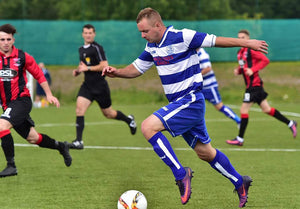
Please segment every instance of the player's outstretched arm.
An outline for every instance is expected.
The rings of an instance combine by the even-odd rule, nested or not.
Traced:
[[[58,99],[52,95],[52,93],[47,81],[46,81],[44,82],[43,82],[40,84],[44,91],[46,95],[47,100],[50,104],[54,104],[58,109],[60,107],[60,103]]]
[[[133,64],[131,64],[123,68],[117,69],[111,66],[107,66],[103,68],[102,72],[102,76],[107,75],[105,76],[113,77],[130,78],[134,78],[139,76],[143,73],[141,73],[135,68]]]
[[[268,52],[268,45],[265,41],[252,39],[247,40],[247,39],[230,38],[226,37],[216,37],[215,47],[245,47],[250,48],[254,50],[262,52],[267,54]]]

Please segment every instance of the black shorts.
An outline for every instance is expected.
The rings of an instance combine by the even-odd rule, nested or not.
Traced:
[[[30,127],[34,127],[34,122],[31,118],[29,114],[30,114],[32,107],[32,102],[30,97],[20,97],[15,100],[10,102],[7,108],[1,116],[0,118],[9,121],[13,126],[13,127],[19,135],[26,139],[30,131]]]
[[[263,87],[251,87],[247,89],[246,90],[244,96],[243,102],[247,103],[251,103],[252,102],[256,103],[260,105],[260,104],[263,100],[267,98],[268,95],[269,94],[264,91]]]
[[[102,83],[101,87],[97,86],[99,87],[92,89],[88,87],[85,83],[82,84],[78,93],[77,97],[80,96],[86,98],[92,102],[95,100],[102,109],[104,109],[110,107],[112,103],[111,101],[110,90],[108,85],[106,81]]]

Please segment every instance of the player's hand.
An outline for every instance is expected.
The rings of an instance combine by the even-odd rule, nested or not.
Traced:
[[[48,102],[50,102],[48,103],[55,105],[58,109],[60,107],[60,103],[58,99],[52,95],[47,95],[47,97],[46,97]]]
[[[109,66],[107,66],[103,68],[102,72],[102,76],[104,76],[115,77],[116,75],[115,74],[117,70],[116,68]]]
[[[247,76],[252,76],[253,74],[253,70],[252,72],[251,68],[245,68],[244,71]]]
[[[239,69],[237,68],[234,69],[234,74],[235,76],[239,75]]]
[[[79,65],[78,66],[77,70],[80,72],[88,71],[88,69],[87,65],[83,62],[81,61]]]
[[[77,76],[81,73],[76,69],[72,71],[74,72],[72,73],[75,78]]]
[[[268,44],[264,41],[252,39],[248,40],[248,47],[254,50],[259,51],[266,54],[268,53]]]

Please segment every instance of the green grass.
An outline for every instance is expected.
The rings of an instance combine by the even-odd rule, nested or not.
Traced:
[[[135,189],[143,192],[148,201],[148,209],[164,209],[191,208],[220,209],[237,208],[238,202],[238,196],[232,192],[233,186],[229,181],[214,170],[205,162],[198,159],[196,155],[180,137],[173,138],[166,133],[179,159],[184,166],[189,166],[195,171],[192,183],[193,192],[190,202],[183,207],[180,202],[179,192],[174,180],[172,173],[156,155],[152,150],[101,149],[89,148],[82,150],[71,150],[73,161],[72,166],[68,168],[64,166],[63,160],[57,151],[34,147],[16,147],[16,162],[19,174],[15,177],[1,178],[0,205],[4,209],[116,209],[118,197],[126,190]],[[300,143],[299,138],[293,139],[290,130],[283,124],[263,113],[254,111],[250,112],[250,121],[245,137],[246,141],[244,147],[232,147],[226,144],[224,140],[234,138],[238,131],[236,125],[208,104],[206,116],[208,130],[211,137],[213,146],[223,151],[229,158],[237,170],[243,175],[250,175],[254,181],[250,191],[247,207],[254,209],[281,209],[300,208],[300,180],[299,151]],[[126,147],[150,147],[140,132],[140,124],[149,115],[162,105],[153,103],[148,105],[143,104],[131,105],[114,105],[114,108],[122,111],[126,114],[134,114],[139,126],[138,133],[134,136],[130,135],[127,125],[122,122],[105,119],[102,115],[97,105],[93,104],[86,114],[86,125],[84,135],[85,146]],[[36,123],[36,129],[40,132],[62,141],[66,140],[70,141],[75,138],[75,104],[69,104],[57,109],[53,107],[42,109],[33,109],[31,116]],[[298,104],[277,104],[277,108],[282,111],[293,112],[300,114]],[[15,143],[27,143],[13,132]],[[297,149],[293,151],[272,151],[272,149]],[[4,157],[2,153],[1,167],[5,167]],[[299,117],[293,116],[287,116],[299,121]],[[176,148],[187,148],[182,150]]]

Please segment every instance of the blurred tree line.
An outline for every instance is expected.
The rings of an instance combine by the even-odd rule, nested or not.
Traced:
[[[223,19],[285,19],[300,18],[300,5],[299,0],[210,0],[0,0],[0,19],[20,19],[43,20],[130,20],[134,20],[141,8],[151,7],[157,10],[161,13],[163,19],[168,20],[200,20]]]

